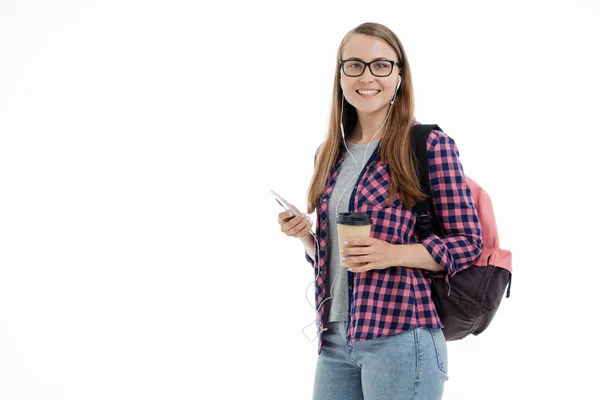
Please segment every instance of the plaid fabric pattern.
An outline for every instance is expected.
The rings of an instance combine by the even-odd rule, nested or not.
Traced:
[[[471,265],[480,255],[483,247],[481,227],[476,208],[459,159],[459,154],[455,141],[444,132],[432,130],[427,141],[430,182],[434,205],[445,235],[441,237],[433,234],[420,241],[415,232],[416,215],[412,209],[406,209],[401,203],[401,193],[397,193],[391,206],[385,204],[389,188],[390,177],[387,163],[378,160],[379,146],[375,151],[363,170],[351,195],[349,210],[370,214],[372,221],[371,236],[393,244],[409,244],[422,243],[441,267],[445,276],[450,276]],[[433,273],[420,269],[397,266],[363,273],[348,272],[349,324],[347,335],[348,343],[368,340],[391,335],[416,327],[443,328],[432,300],[429,276]],[[329,201],[343,158],[343,150],[329,174],[317,213],[317,220],[315,233],[319,246],[317,266],[306,254],[307,259],[315,270],[315,298],[317,306],[328,296],[326,283],[329,258],[327,246],[328,236]],[[322,346],[322,328],[324,324],[324,307],[320,307],[317,316],[317,329],[319,333],[318,352]]]

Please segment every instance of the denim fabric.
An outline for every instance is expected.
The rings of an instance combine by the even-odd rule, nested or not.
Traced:
[[[346,321],[327,323],[327,330],[324,334],[322,350],[318,357],[314,383],[313,400],[433,400],[442,399],[444,384],[447,380],[447,351],[446,342],[441,329],[421,328],[414,328],[395,335],[346,344]]]

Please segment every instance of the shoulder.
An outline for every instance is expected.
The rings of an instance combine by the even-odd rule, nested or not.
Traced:
[[[450,143],[454,143],[454,141],[450,135],[445,132],[437,129],[433,129],[429,132],[427,142],[429,146],[434,147],[441,144],[442,145]]]
[[[429,133],[427,140],[427,150],[430,157],[443,156],[449,156],[454,155],[458,156],[458,149],[456,143],[452,137],[445,132],[436,129],[432,129]]]
[[[418,136],[414,137],[416,149],[419,152],[427,152],[429,158],[434,158],[442,153],[444,154],[449,151],[458,153],[454,139],[435,124],[422,124],[415,120],[413,124],[413,134]]]

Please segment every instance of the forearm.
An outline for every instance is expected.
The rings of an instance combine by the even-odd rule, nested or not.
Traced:
[[[310,233],[303,236],[305,237],[300,238],[300,240],[303,244],[306,252],[309,257],[314,261],[315,259],[315,249],[314,251],[315,244],[315,240],[311,234]]]
[[[401,245],[392,245],[393,249],[394,259],[395,260],[394,265],[397,265],[410,268],[418,268],[436,272],[443,271],[442,267],[438,264],[425,247],[421,244]]]

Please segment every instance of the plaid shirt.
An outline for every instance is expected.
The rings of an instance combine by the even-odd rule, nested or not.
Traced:
[[[416,215],[412,209],[407,209],[401,204],[399,191],[390,207],[385,204],[390,180],[387,163],[378,160],[379,144],[365,166],[350,197],[349,211],[368,213],[372,220],[371,236],[393,244],[409,244],[422,243],[441,267],[446,278],[466,268],[480,256],[483,247],[481,226],[470,190],[467,184],[455,142],[444,132],[434,130],[430,133],[427,143],[431,192],[439,223],[446,235],[442,237],[432,234],[420,241],[415,232]],[[415,327],[442,328],[431,294],[431,272],[423,269],[396,266],[362,273],[348,272],[349,323],[347,333],[347,342],[363,341],[396,334]],[[340,151],[339,156],[328,176],[318,209],[315,235],[319,243],[318,265],[306,254],[307,259],[315,270],[315,299],[318,306],[328,295],[326,282],[329,258],[327,246],[328,236],[329,200],[338,175],[344,152]],[[320,307],[316,321],[319,334],[318,350],[320,354],[322,345],[324,318],[324,307]]]

